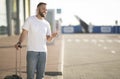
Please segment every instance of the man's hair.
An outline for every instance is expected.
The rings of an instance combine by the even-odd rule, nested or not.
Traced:
[[[37,8],[42,5],[48,5],[46,3],[42,2],[40,2],[37,6]]]

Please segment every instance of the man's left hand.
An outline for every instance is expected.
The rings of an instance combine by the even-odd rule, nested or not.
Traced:
[[[56,32],[54,33],[52,33],[52,37],[55,37],[59,34]]]

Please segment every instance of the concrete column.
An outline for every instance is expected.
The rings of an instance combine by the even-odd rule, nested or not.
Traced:
[[[11,23],[12,13],[12,0],[6,0],[6,7],[7,19],[7,32],[8,36],[11,36],[12,34],[12,23],[11,25],[12,21]]]
[[[16,19],[17,21],[16,25],[17,23],[16,34],[17,35],[21,34],[20,33],[20,24],[19,11],[19,0],[16,0],[17,10],[17,18]]]

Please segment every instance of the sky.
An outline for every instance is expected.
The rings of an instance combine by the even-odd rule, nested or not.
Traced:
[[[120,9],[119,11],[120,5],[120,0],[31,0],[32,6],[36,6],[34,7],[32,7],[32,11],[31,14],[32,14],[36,13],[34,12],[37,4],[40,2],[46,2],[47,4],[47,8],[50,9],[56,9],[60,8],[62,12],[60,13],[62,14],[56,14],[57,17],[62,18],[62,25],[75,25],[79,24],[79,23],[75,17],[73,16],[76,15],[78,16],[88,24],[97,25],[115,25],[115,20],[118,20],[118,24],[120,25]]]

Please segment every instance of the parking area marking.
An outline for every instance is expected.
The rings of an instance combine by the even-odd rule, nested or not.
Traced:
[[[105,50],[107,50],[113,54],[117,53],[115,52],[117,51],[112,50],[114,49],[108,46],[112,45],[112,43],[120,43],[120,40],[118,39],[89,39],[81,38],[83,39],[79,38],[74,38],[76,39],[71,38],[67,38],[67,39],[64,39],[64,42],[66,40],[67,42],[72,43],[74,42],[79,44],[80,43],[93,43],[97,45],[99,47]],[[105,46],[107,42],[108,43],[111,44],[106,46]],[[110,51],[110,49],[111,49],[111,50]]]

